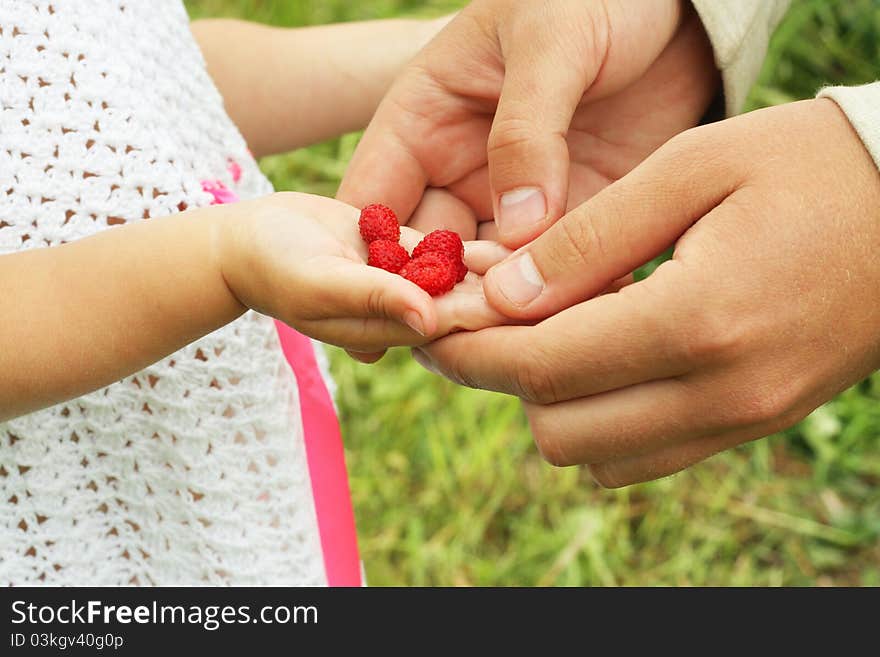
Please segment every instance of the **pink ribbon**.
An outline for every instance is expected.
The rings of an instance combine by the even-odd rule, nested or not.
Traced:
[[[317,363],[312,343],[310,339],[277,320],[276,326],[283,351],[295,374],[298,385],[306,451],[328,585],[357,587],[362,585],[356,530],[340,429],[330,395]]]

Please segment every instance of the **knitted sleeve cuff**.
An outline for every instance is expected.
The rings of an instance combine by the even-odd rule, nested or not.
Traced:
[[[691,0],[701,19],[712,44],[716,63],[723,76],[726,115],[731,116],[741,112],[750,89],[759,73],[765,57],[770,37],[787,10],[791,0]]]
[[[880,167],[880,81],[865,85],[850,87],[839,86],[823,88],[816,97],[832,99],[838,104],[847,116],[859,136],[862,140],[877,166]]]

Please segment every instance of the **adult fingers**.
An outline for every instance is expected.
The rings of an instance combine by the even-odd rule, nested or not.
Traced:
[[[599,293],[616,279],[627,274],[665,250],[697,220],[711,210],[736,188],[740,181],[734,155],[722,151],[719,155],[717,140],[706,136],[705,127],[677,136],[626,176],[603,190],[564,217],[534,241],[488,272],[485,281],[487,299],[501,312],[512,317],[531,319],[545,317]]]
[[[460,384],[512,394],[536,403],[552,403],[582,397],[658,379],[680,376],[690,371],[704,354],[711,355],[712,345],[701,346],[698,332],[690,318],[695,314],[689,302],[686,282],[680,263],[669,261],[646,280],[626,287],[621,292],[604,295],[579,304],[533,326],[497,327],[474,333],[455,335],[424,346],[416,359],[430,369]]]
[[[505,78],[488,142],[488,161],[495,216],[501,241],[509,246],[519,246],[533,238],[564,213],[568,194],[569,158],[566,136],[574,112],[584,93],[601,66],[608,43],[607,27],[602,21],[587,39],[566,39],[558,37],[553,19],[539,13],[519,12],[526,15],[518,21],[513,20],[500,39],[505,62]]]
[[[594,479],[601,485],[608,488],[615,488],[653,480],[668,476],[685,469],[716,454],[746,442],[763,437],[765,434],[755,429],[729,432],[692,441],[683,444],[664,447],[651,453],[628,457],[589,465],[589,469]]]
[[[720,427],[711,420],[710,403],[703,391],[687,380],[663,379],[574,400],[546,405],[524,403],[536,444],[545,459],[556,465],[591,464],[646,454],[719,431]]]
[[[479,222],[494,222],[494,213],[488,167],[485,161],[482,166],[472,171],[457,181],[447,185],[447,189],[471,208]]]
[[[474,240],[477,233],[477,220],[472,209],[464,202],[445,189],[429,188],[424,194],[420,203],[408,221],[407,226],[415,230],[426,234],[435,230],[450,230],[459,234],[463,240]]]
[[[504,82],[489,141],[489,164],[496,214],[502,242],[511,247],[520,246],[537,236],[565,212],[569,177],[566,137],[575,109],[585,97],[599,97],[622,88],[643,74],[663,50],[680,24],[682,3],[654,1],[640,3],[638,12],[633,12],[631,3],[570,1],[523,3],[499,20],[498,35],[505,66]]]
[[[494,222],[483,221],[478,224],[477,233],[477,239],[479,240],[498,241],[499,237],[497,226]]]

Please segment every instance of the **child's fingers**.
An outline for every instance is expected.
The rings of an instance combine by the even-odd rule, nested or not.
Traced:
[[[393,317],[330,317],[300,321],[296,328],[319,340],[345,348],[355,360],[370,363],[379,359],[386,349],[392,346],[417,346],[457,331],[472,331],[516,322],[503,316],[488,304],[484,296],[481,277],[470,272],[465,280],[456,285],[451,292],[434,298],[432,303],[435,310],[435,330],[423,336]]]
[[[435,298],[438,322],[436,334],[432,335],[430,339],[436,339],[457,331],[475,331],[494,326],[508,324],[514,321],[502,315],[487,303],[482,286],[482,278],[473,273],[471,273],[448,294]]]
[[[433,333],[436,329],[436,312],[430,296],[416,285],[397,275],[365,264],[334,257],[333,261],[317,259],[313,262],[314,279],[307,288],[313,291],[308,300],[302,301],[300,307],[294,309],[301,319],[314,321],[337,318],[374,319],[387,319],[410,326],[416,331],[425,335]]]
[[[488,304],[484,295],[481,277],[472,272],[449,293],[433,298],[412,283],[395,274],[351,260],[339,258],[319,259],[310,262],[313,278],[306,287],[314,292],[296,307],[296,328],[316,339],[348,349],[354,358],[362,362],[374,362],[380,358],[385,349],[391,346],[417,346],[455,331],[476,330],[512,322]],[[471,242],[466,247],[466,258],[471,267],[484,270],[510,253],[498,244]]]
[[[482,276],[489,269],[509,256],[513,252],[497,242],[491,241],[479,240],[464,243],[465,253],[464,260],[470,271]]]
[[[470,271],[483,275],[490,268],[511,255],[512,251],[499,243],[494,241],[480,239],[478,240],[464,241],[464,247],[465,251],[464,260]],[[423,238],[425,234],[408,226],[403,226],[401,230],[400,242],[410,254]]]
[[[381,353],[390,346],[415,346],[424,344],[427,340],[421,335],[395,320],[379,318],[355,319],[339,318],[300,322],[298,330],[318,340],[344,348],[358,360],[365,362],[376,362],[370,360],[371,355]]]
[[[483,293],[481,277],[471,273],[450,292],[433,299],[436,310],[436,329],[425,336],[421,335],[394,318],[383,317],[321,318],[302,321],[297,325],[297,329],[319,340],[345,348],[354,359],[366,363],[373,363],[380,359],[386,349],[392,346],[418,346],[457,331],[475,331],[494,326],[519,322],[503,316],[488,304]]]
[[[366,364],[373,364],[379,361],[385,354],[387,350],[385,350],[374,352],[361,352],[345,349],[346,353],[352,358],[357,361]]]

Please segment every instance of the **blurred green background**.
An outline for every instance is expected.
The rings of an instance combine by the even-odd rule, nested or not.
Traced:
[[[742,447],[665,480],[614,491],[600,490],[583,469],[554,469],[538,457],[518,402],[500,395],[458,388],[422,371],[401,349],[371,368],[351,362],[342,352],[332,351],[361,547],[370,585],[880,585],[880,375],[847,391],[786,433]],[[797,0],[775,36],[763,73],[751,96],[751,108],[813,96],[824,83],[862,83],[880,77],[880,3],[876,0]],[[466,3],[447,0],[187,0],[192,17],[231,16],[288,26],[399,16],[436,16]],[[277,189],[333,195],[359,135],[353,135],[261,162]]]

